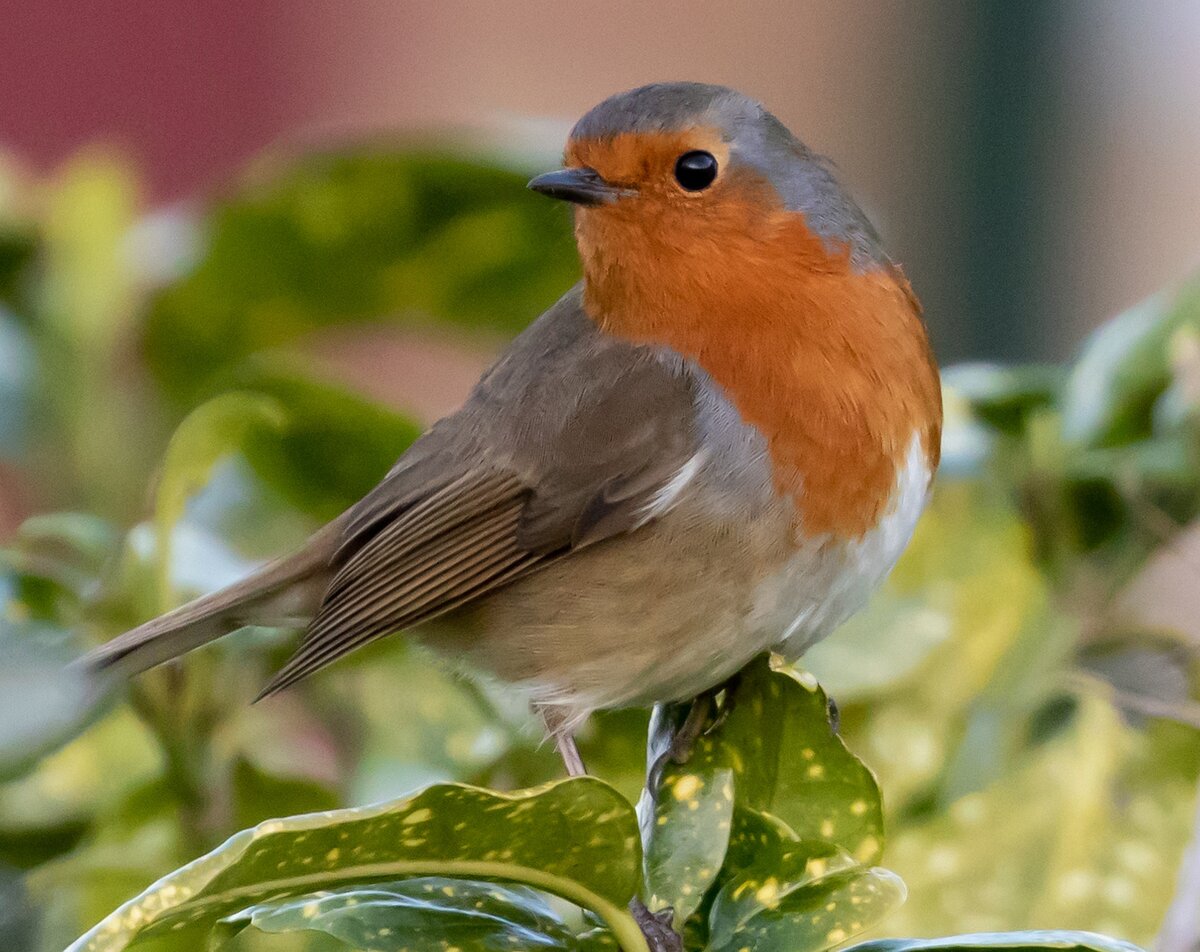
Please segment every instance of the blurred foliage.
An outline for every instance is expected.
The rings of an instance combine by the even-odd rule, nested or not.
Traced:
[[[567,216],[522,194],[520,176],[480,163],[445,157],[376,151],[312,156],[219,204],[205,223],[205,250],[193,271],[155,296],[146,315],[145,342],[147,361],[169,392],[193,400],[222,369],[266,348],[275,348],[327,325],[393,318],[398,314],[425,320],[451,321],[500,333],[515,333],[574,281],[578,270]]]
[[[1200,513],[1200,282],[1160,296],[1101,328],[1070,367],[960,367],[947,370],[945,462],[933,503],[895,574],[866,610],[806,657],[807,673],[758,663],[744,673],[731,708],[684,765],[667,764],[657,802],[640,795],[648,759],[657,763],[682,710],[606,712],[584,729],[584,757],[599,780],[555,781],[561,767],[517,698],[462,679],[401,638],[366,650],[280,698],[247,704],[287,650],[290,634],[256,628],[114,690],[81,682],[63,660],[186,597],[224,585],[346,506],[379,479],[421,429],[411,418],[311,369],[310,343],[327,328],[349,325],[368,336],[381,325],[477,334],[485,347],[518,329],[569,285],[578,271],[566,211],[525,192],[523,176],[490,163],[377,146],[271,164],[201,207],[144,212],[135,172],[118,154],[90,149],[44,180],[0,161],[0,461],[14,486],[0,485],[0,508],[36,507],[0,548],[0,923],[9,949],[58,950],[94,926],[79,948],[197,949],[203,941],[238,950],[641,948],[626,901],[638,891],[652,909],[671,907],[691,949],[824,950],[864,936],[965,934],[935,941],[871,939],[860,952],[1051,948],[1122,952],[1129,946],[1082,932],[996,935],[1001,929],[1079,929],[1150,943],[1172,901],[1200,777],[1200,648],[1186,631],[1143,626],[1115,606]],[[835,732],[825,691],[841,708]]]

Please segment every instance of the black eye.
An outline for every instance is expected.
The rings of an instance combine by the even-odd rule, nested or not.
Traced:
[[[708,152],[696,150],[686,153],[677,160],[675,167],[675,176],[680,186],[689,191],[699,191],[708,187],[717,178],[718,164],[714,156]]]

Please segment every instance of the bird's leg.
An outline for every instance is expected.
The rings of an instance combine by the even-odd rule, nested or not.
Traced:
[[[547,705],[539,705],[537,708],[563,762],[568,776],[572,777],[587,776],[587,771],[573,733],[561,709]]]
[[[629,910],[645,936],[650,952],[683,952],[682,938],[672,928],[673,912],[669,909],[656,913],[651,913],[639,897],[635,896],[628,904]],[[541,716],[570,777],[586,776],[587,772],[574,735],[560,709],[539,705],[536,709]]]
[[[567,732],[554,734],[555,745],[563,761],[569,776],[574,777],[587,776],[587,771],[573,734]]]
[[[707,691],[693,699],[683,722],[675,733],[667,753],[671,762],[680,765],[686,764],[690,759],[695,743],[705,731],[715,704],[716,691]]]
[[[690,758],[695,742],[701,735],[709,714],[711,697],[706,693],[695,698],[691,703],[687,713],[677,727],[671,728],[670,739],[648,766],[645,789],[652,802],[657,802],[663,776],[669,763],[684,764]],[[677,721],[679,714],[676,705],[656,707],[652,721],[651,734],[655,734],[654,721],[661,718],[668,722]],[[657,745],[652,742],[651,755]]]

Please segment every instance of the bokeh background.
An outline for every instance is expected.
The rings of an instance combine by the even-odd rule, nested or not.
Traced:
[[[908,880],[911,897],[891,935],[1055,925],[1090,928],[1184,952],[1200,933],[1185,874],[1200,760],[1198,678],[1200,295],[1188,280],[1200,261],[1200,6],[1192,2],[911,0],[569,5],[540,2],[121,2],[86,4],[7,4],[0,43],[0,519],[8,714],[28,704],[26,724],[0,746],[0,926],[11,948],[56,949],[150,880],[261,817],[394,796],[432,778],[460,777],[507,787],[554,775],[555,766],[509,697],[472,688],[401,644],[325,677],[276,706],[245,707],[287,639],[260,632],[85,711],[20,689],[43,655],[65,656],[190,594],[217,586],[295,541],[372,484],[424,423],[453,408],[496,350],[577,276],[566,212],[522,191],[525,176],[554,162],[572,119],[610,92],[666,77],[729,83],[760,98],[813,147],[834,159],[921,295],[942,365],[992,362],[949,372],[947,470],[934,509],[887,593],[811,662],[846,711],[846,736],[882,779],[893,837],[887,858]],[[628,786],[640,768],[639,717],[615,715],[590,739],[592,760]]]
[[[1200,181],[1194,170],[1200,147],[1200,9],[1185,0],[1021,0],[1003,5],[980,0],[765,0],[735,7],[712,0],[686,4],[605,3],[582,15],[553,3],[526,0],[500,8],[486,2],[392,3],[385,0],[185,4],[140,0],[86,5],[50,0],[7,10],[0,51],[10,88],[0,105],[0,132],[25,158],[47,168],[94,139],[122,143],[140,161],[153,202],[188,197],[220,185],[265,147],[284,142],[326,142],[381,131],[458,129],[522,154],[553,155],[573,117],[615,90],[666,78],[696,78],[733,85],[763,100],[813,146],[831,156],[863,198],[925,298],[940,352],[945,358],[1065,356],[1089,326],[1149,294],[1200,261]]]

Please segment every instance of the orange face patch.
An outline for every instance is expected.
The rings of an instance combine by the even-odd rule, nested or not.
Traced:
[[[637,195],[606,206],[578,210],[576,232],[586,278],[585,307],[608,332],[639,342],[664,344],[697,361],[724,390],[746,421],[757,428],[767,440],[777,487],[796,501],[798,528],[806,534],[858,538],[877,523],[889,504],[897,475],[914,434],[920,438],[933,471],[939,452],[941,413],[939,381],[915,298],[899,270],[886,265],[863,273],[851,267],[849,248],[832,250],[808,228],[801,214],[786,210],[772,187],[750,171],[725,169],[710,189],[688,194],[672,185],[674,160],[689,149],[708,148],[695,131],[681,135],[627,136],[570,146],[567,161],[589,165],[610,181],[638,189]]]
[[[682,132],[662,133],[623,133],[601,140],[574,140],[568,144],[564,157],[567,166],[585,166],[593,169],[610,183],[633,185],[660,197],[671,195],[686,198],[697,195],[678,188],[673,179],[673,169],[679,157],[689,151],[702,150],[709,152],[717,159],[719,168],[724,170],[729,160],[729,149],[718,129],[701,127]]]

